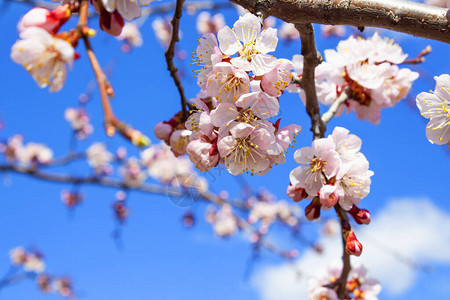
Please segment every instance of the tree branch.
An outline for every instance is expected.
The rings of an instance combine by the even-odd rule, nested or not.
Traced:
[[[314,73],[316,66],[320,64],[322,59],[316,48],[314,34],[314,30],[312,24],[297,24],[296,27],[300,34],[301,44],[301,52],[304,57],[303,73],[301,83],[306,95],[306,110],[311,119],[311,121],[313,136],[313,140],[324,137],[326,129],[326,122],[323,122],[320,113],[320,109],[317,97],[315,83],[315,77]],[[342,259],[343,263],[343,267],[342,272],[339,278],[334,284],[337,288],[337,292],[339,299],[344,299],[346,291],[346,284],[348,275],[351,268],[350,262],[350,258],[346,251],[346,242],[344,237],[344,233],[350,230],[347,213],[337,204],[335,207],[336,212],[341,222],[341,228],[343,243],[343,255]],[[328,122],[337,110],[339,105],[332,109],[336,111],[327,112],[325,115],[332,114],[327,120]],[[328,182],[328,180],[325,175],[326,182]]]
[[[301,52],[304,57],[304,62],[302,80],[301,84],[306,96],[306,110],[311,119],[311,129],[314,139],[323,137],[325,132],[325,127],[320,118],[320,109],[317,98],[315,83],[315,76],[314,74],[316,66],[321,63],[321,57],[316,48],[314,34],[314,30],[312,24],[307,24],[305,25],[301,24],[295,27],[299,31],[301,40]]]
[[[170,43],[165,53],[166,63],[171,76],[172,77],[180,95],[181,105],[184,119],[187,119],[187,113],[186,106],[188,106],[188,103],[184,93],[184,89],[181,82],[177,72],[179,70],[175,66],[173,60],[175,53],[175,45],[179,40],[179,29],[180,21],[182,14],[184,0],[177,0],[173,18],[171,22],[172,26],[172,34]]]
[[[267,0],[265,5],[269,8],[268,14],[276,17],[286,22],[302,25],[310,23],[315,23],[337,25],[349,25],[358,27],[362,26],[383,28],[405,33],[420,37],[441,41],[450,44],[449,13],[447,9],[432,6],[414,2],[402,0],[332,0],[298,0],[294,1],[290,0]],[[253,12],[255,12],[255,7],[259,0],[230,0]]]

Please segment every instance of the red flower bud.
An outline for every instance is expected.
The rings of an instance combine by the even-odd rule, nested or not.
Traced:
[[[359,209],[356,205],[352,205],[354,206],[348,211],[352,216],[356,222],[357,223],[361,225],[362,224],[368,225],[369,224],[371,220],[371,216],[369,211],[365,209]]]
[[[350,255],[360,256],[362,252],[362,245],[357,239],[353,231],[349,231],[347,234],[346,241],[346,252]]]
[[[319,197],[315,196],[317,197],[314,197],[312,202],[305,208],[305,215],[307,219],[311,221],[319,218],[320,216],[321,206]]]

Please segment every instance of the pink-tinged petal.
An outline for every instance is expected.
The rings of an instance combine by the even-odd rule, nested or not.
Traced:
[[[298,149],[294,154],[294,158],[297,163],[302,164],[310,164],[314,156],[314,152],[312,148],[313,147],[305,147]]]
[[[115,2],[117,7],[117,11],[122,15],[122,17],[129,21],[140,16],[140,10],[139,5],[131,0],[119,0]]]
[[[225,163],[225,165],[228,171],[234,176],[242,174],[246,169],[246,167],[247,165],[242,163],[231,161],[233,160],[226,160]]]
[[[256,103],[259,92],[251,92],[253,93],[248,93],[240,96],[240,97],[235,103],[236,106],[241,108],[246,109],[255,104]]]
[[[276,66],[275,68],[270,71],[262,76],[261,85],[262,89],[267,93],[272,96],[279,96],[279,92],[277,88],[276,89],[275,84],[278,80],[278,70]]]
[[[240,123],[237,125],[231,130],[230,131],[233,136],[233,137],[243,139],[247,138],[254,129],[254,127],[248,124],[242,123]]]
[[[304,57],[301,55],[294,55],[292,61],[294,65],[294,70],[298,75],[302,75],[303,73],[303,65]]]
[[[47,45],[52,43],[53,41],[53,36],[45,30],[41,28],[37,27],[30,27],[23,31],[19,34],[21,39],[32,39],[38,41],[43,44]]]
[[[275,51],[278,42],[277,33],[277,29],[272,28],[268,28],[264,30],[263,31],[260,36],[257,40],[255,44],[255,48],[262,53],[266,53]]]
[[[241,45],[238,40],[235,33],[227,26],[218,31],[218,36],[219,46],[221,51],[226,55],[230,56],[236,53],[241,47]]]
[[[448,89],[449,87],[450,89],[450,75],[448,74],[443,74],[439,76],[435,76],[434,79],[436,80],[436,84],[434,94],[438,96],[439,97],[441,101],[450,101],[450,93]]]
[[[108,12],[113,13],[116,8],[116,3],[115,5],[116,0],[101,0],[102,3],[104,7]],[[97,1],[93,1],[91,2],[95,2]]]
[[[237,143],[236,139],[232,136],[227,136],[219,140],[218,144],[217,144],[220,155],[222,157],[228,156],[233,150],[236,147]]]
[[[256,102],[252,105],[252,109],[255,115],[263,119],[267,119],[273,117],[277,115],[279,111],[279,102],[277,98],[273,97],[270,96],[263,92],[259,92],[256,99]]]
[[[267,150],[271,148],[271,143],[275,138],[265,129],[255,129],[252,127],[253,128],[251,141],[253,144],[258,146],[258,149]]]
[[[295,124],[291,124],[281,129],[277,132],[277,143],[285,150],[288,148],[294,139],[296,135],[298,135],[301,131],[301,126]]]
[[[18,40],[12,47],[10,56],[12,60],[18,64],[23,65],[27,65],[34,61],[38,60],[42,56],[46,49],[45,45],[42,44],[33,40]]]
[[[290,177],[290,181],[294,187],[299,187],[303,188],[305,187],[305,183],[306,173],[311,171],[310,170],[309,166],[298,166],[290,172],[289,179]]]
[[[269,72],[275,67],[277,63],[277,59],[274,57],[270,55],[264,54],[256,54],[252,59],[250,63],[251,65],[251,70],[254,74],[256,76],[261,76]]]
[[[189,99],[195,104],[195,107],[203,111],[208,112],[209,112],[209,109],[205,102],[204,103],[201,99],[197,98],[191,98],[193,99]]]
[[[252,66],[251,64],[246,58],[242,57],[232,57],[230,61],[234,66],[247,72],[251,71]]]
[[[60,39],[55,39],[54,44],[56,49],[58,50],[61,55],[61,59],[68,64],[71,69],[74,60],[75,52],[74,48],[69,43],[64,40]]]
[[[239,20],[235,22],[233,28],[236,35],[242,43],[246,44],[254,42],[257,38],[259,34],[261,29],[261,25],[257,17],[252,14],[248,13],[238,19]]]
[[[441,116],[434,116],[428,123],[426,129],[426,134],[427,138],[430,142],[438,145],[442,145],[446,144],[450,142],[450,126],[446,124],[449,122],[449,117],[443,115]]]
[[[257,92],[262,91],[261,86],[261,81],[259,80],[252,80],[250,83],[250,90],[254,92]]]
[[[268,161],[267,155],[261,155],[257,150],[255,151],[250,151],[251,155],[248,156],[250,156],[247,160],[247,164],[248,170],[255,173],[256,174],[262,174],[258,172],[260,172],[268,168],[270,164],[269,159]]]
[[[221,103],[215,108],[217,109],[212,110],[210,114],[212,123],[214,126],[219,127],[231,121],[236,119],[239,114],[237,110],[235,105],[231,103]]]
[[[209,114],[205,112],[204,112],[202,113],[201,113],[199,121],[199,127],[202,132],[207,136],[210,137],[214,128],[214,126],[212,123],[211,118]]]

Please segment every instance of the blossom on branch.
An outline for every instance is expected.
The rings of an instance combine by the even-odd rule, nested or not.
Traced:
[[[381,289],[381,287],[378,281],[368,276],[366,268],[362,265],[357,266],[353,266],[348,276],[346,284],[345,299],[364,300],[377,300]],[[317,272],[316,277],[309,280],[308,285],[309,300],[321,300],[325,299],[330,300],[335,300],[339,299],[335,289],[334,285],[340,276],[342,267],[335,263],[330,265],[326,271],[320,270]]]
[[[181,116],[179,112],[170,121],[157,123],[155,134],[169,145],[175,155],[180,155],[187,151],[191,159],[201,171],[206,171],[222,162],[229,172],[235,176],[249,171],[251,174],[264,175],[271,169],[273,164],[285,163],[285,152],[301,130],[300,126],[293,124],[280,129],[280,119],[274,123],[268,120],[279,114],[279,98],[292,80],[291,71],[295,65],[287,59],[278,59],[266,53],[275,51],[278,40],[276,29],[270,27],[263,30],[257,17],[248,12],[235,23],[233,29],[226,27],[219,30],[217,39],[213,33],[207,33],[198,39],[198,46],[193,55],[194,64],[202,68],[196,72],[197,83],[201,89],[197,97],[192,100],[196,108],[189,111],[189,116]]]
[[[58,91],[63,87],[67,73],[66,64],[71,68],[76,55],[74,49],[71,44],[64,40],[53,36],[44,29],[37,27],[30,27],[20,33],[21,40],[17,41],[11,48],[11,59],[15,62],[24,66],[26,70],[30,73],[38,85],[42,88],[50,86],[50,92]]]
[[[435,91],[430,93],[423,92],[418,95],[416,99],[416,103],[423,117],[430,119],[426,127],[426,135],[429,141],[438,145],[450,144],[450,75],[446,74],[442,74],[442,75],[434,77],[436,81]]]
[[[336,50],[324,50],[325,61],[316,68],[316,83],[318,100],[325,105],[331,105],[346,87],[348,98],[337,112],[338,116],[345,110],[354,110],[360,120],[367,120],[377,125],[380,120],[380,110],[387,107],[392,107],[399,101],[407,96],[414,81],[418,78],[419,74],[407,68],[400,68],[398,65],[404,62],[407,56],[402,50],[400,46],[387,39],[382,39],[376,32],[371,38],[365,39],[352,37],[339,43]],[[299,68],[302,74],[302,66],[296,65],[296,73]],[[300,97],[305,101],[304,95],[300,91]]]
[[[294,157],[297,162],[304,165],[295,168],[290,175],[290,180],[293,187],[291,189],[291,197],[295,199],[296,195],[292,192],[293,188],[303,189],[308,195],[309,200],[319,195],[320,204],[325,209],[329,209],[338,203],[343,208],[348,211],[355,205],[358,205],[360,200],[369,194],[371,181],[370,178],[373,174],[369,169],[369,164],[364,155],[360,152],[361,144],[361,140],[346,129],[341,127],[336,127],[331,135],[326,138],[314,140],[311,147],[301,148],[295,152]],[[314,207],[320,205],[317,202]]]

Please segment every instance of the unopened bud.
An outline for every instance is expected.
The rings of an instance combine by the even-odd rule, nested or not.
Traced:
[[[183,217],[183,223],[185,227],[189,228],[195,225],[195,219],[193,214],[189,211],[185,213]]]
[[[369,224],[371,220],[371,216],[369,211],[365,209],[359,209],[356,205],[352,205],[354,206],[348,211],[352,216],[356,222],[356,223],[361,225],[362,224],[368,225]]]
[[[52,10],[51,13],[52,17],[60,21],[60,26],[62,25],[70,19],[71,15],[71,11],[68,4],[65,5],[59,6]]]
[[[347,234],[346,241],[346,252],[350,255],[360,256],[363,248],[362,245],[357,239],[353,231],[349,231]]]
[[[319,218],[320,216],[320,214],[321,206],[319,197],[315,196],[312,201],[305,209],[305,215],[307,219],[311,221]]]
[[[318,192],[318,194],[320,198],[320,202],[324,208],[329,209],[336,205],[339,199],[339,197],[337,193],[337,187],[334,185],[324,185]]]
[[[160,122],[156,124],[154,128],[154,133],[157,138],[164,141],[168,140],[170,136],[173,131],[173,126],[167,122]]]
[[[308,197],[308,195],[304,189],[300,187],[295,187],[290,183],[288,187],[287,186],[287,191],[286,193],[288,197],[293,199],[294,202],[298,202]]]

